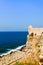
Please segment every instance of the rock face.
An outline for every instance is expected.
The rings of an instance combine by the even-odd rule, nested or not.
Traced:
[[[28,28],[29,34],[27,36],[27,41],[25,46],[21,48],[22,49],[15,52],[13,52],[9,54],[2,57],[0,57],[0,64],[3,65],[14,65],[17,61],[21,63],[24,63],[24,65],[27,63],[33,63],[31,64],[33,65],[42,65],[43,63],[43,28],[32,28],[32,26],[28,26],[30,27]],[[30,64],[28,64],[30,65],[32,65]]]
[[[40,54],[41,52],[40,56],[41,54],[43,58],[43,34],[42,32],[40,43],[41,43],[40,48]]]
[[[41,58],[42,60],[42,64],[43,62],[43,28],[32,28],[32,26],[28,26],[30,27],[28,29],[29,33],[27,37],[26,49],[27,47],[29,52],[30,50],[30,52],[34,57],[35,61],[38,61],[40,63]],[[31,56],[31,58],[32,58],[32,57]]]
[[[31,63],[33,61],[39,63],[39,58],[40,50],[38,45],[39,45],[40,40],[40,36],[33,34],[35,33],[30,33],[32,34],[28,35],[27,43],[26,44],[26,48],[29,50],[26,52],[29,52],[31,57],[30,59],[32,59]],[[33,58],[34,58],[34,59],[33,60]]]

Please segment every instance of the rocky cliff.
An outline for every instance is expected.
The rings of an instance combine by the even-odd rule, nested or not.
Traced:
[[[29,31],[29,34],[27,35],[27,42],[26,42],[26,45],[19,50],[15,52],[11,52],[11,53],[9,53],[9,54],[5,55],[4,56],[0,57],[0,65],[15,65],[16,62],[20,62],[20,63],[23,63],[24,65],[26,65],[26,63],[29,65],[30,64],[30,65],[42,65],[43,64],[43,28],[32,28],[32,26],[29,26],[28,31]],[[31,63],[31,64],[30,64]]]

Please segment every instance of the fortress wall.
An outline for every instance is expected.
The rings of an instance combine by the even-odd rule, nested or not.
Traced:
[[[41,35],[42,31],[43,33],[43,28],[34,28],[31,26],[29,26],[28,29],[29,34],[33,33],[39,35]]]

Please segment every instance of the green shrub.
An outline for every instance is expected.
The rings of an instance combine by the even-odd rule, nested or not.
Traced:
[[[15,65],[25,65],[23,64],[18,62],[17,61]]]
[[[30,63],[25,63],[25,64],[18,62],[17,61],[15,65],[40,65],[38,64],[34,63],[36,64]]]

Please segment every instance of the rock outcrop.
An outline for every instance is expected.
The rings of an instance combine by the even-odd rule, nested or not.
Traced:
[[[28,31],[29,31],[29,35],[27,37],[27,41],[26,46],[27,48],[31,48],[30,52],[32,49],[32,53],[30,54],[34,55],[35,60],[39,62],[40,63],[42,63],[43,65],[43,28],[32,28],[32,26],[29,26]],[[29,51],[29,50],[28,49],[28,51]],[[32,57],[31,56],[31,58],[32,58]],[[40,61],[41,61],[42,62],[40,62]]]

